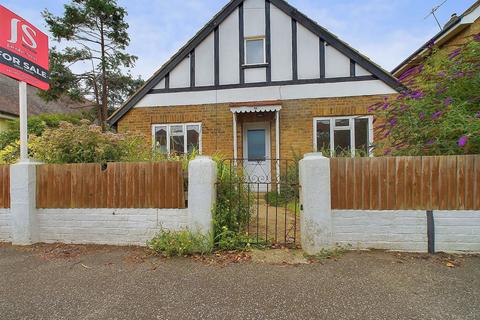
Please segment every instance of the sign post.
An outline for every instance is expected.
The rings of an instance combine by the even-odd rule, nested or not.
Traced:
[[[49,65],[48,48],[48,37],[38,29],[27,21],[4,7],[0,5],[0,73],[19,80],[19,105],[20,127],[20,162],[28,162],[28,142],[27,113],[27,84],[29,84],[43,90],[49,90],[49,80],[48,69]]]

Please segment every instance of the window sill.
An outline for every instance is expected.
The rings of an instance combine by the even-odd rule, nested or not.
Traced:
[[[269,64],[267,63],[261,63],[257,64],[246,64],[242,65],[243,70],[244,69],[257,68],[265,68],[269,66]]]

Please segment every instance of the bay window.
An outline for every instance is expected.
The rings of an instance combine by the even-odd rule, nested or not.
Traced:
[[[314,151],[328,153],[332,156],[349,154],[353,156],[358,155],[371,155],[371,146],[373,142],[373,118],[370,116],[360,116],[356,117],[345,117],[323,118],[314,118]]]
[[[152,126],[153,144],[154,150],[161,153],[172,154],[186,154],[191,153],[195,150],[201,153],[201,123],[188,123],[186,124],[160,124]]]

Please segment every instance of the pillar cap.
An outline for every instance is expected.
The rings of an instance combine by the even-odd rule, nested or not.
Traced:
[[[304,155],[304,159],[329,159],[322,154],[324,153],[318,152],[313,152],[311,153],[307,153]]]

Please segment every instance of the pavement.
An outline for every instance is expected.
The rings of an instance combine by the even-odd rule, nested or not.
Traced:
[[[23,248],[0,244],[0,319],[129,319],[355,319],[480,319],[480,256],[463,256],[404,254],[375,251],[371,252],[349,252],[334,258],[317,260],[305,259],[298,251],[272,250],[273,259],[269,259],[270,252],[243,254],[222,254],[206,257],[166,259],[146,253],[145,249],[92,246],[42,245]]]

